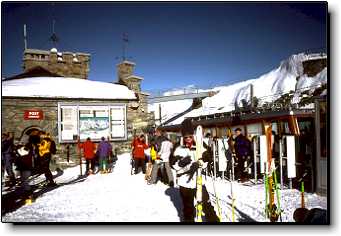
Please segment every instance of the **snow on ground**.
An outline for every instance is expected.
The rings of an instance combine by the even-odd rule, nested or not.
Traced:
[[[124,154],[119,156],[113,172],[105,175],[98,174],[90,176],[83,181],[78,181],[79,167],[66,169],[63,174],[54,180],[61,186],[40,196],[33,204],[24,206],[13,212],[5,214],[2,218],[3,222],[180,222],[180,218],[182,206],[178,188],[170,188],[159,181],[156,185],[147,185],[142,174],[130,175],[130,154]],[[264,185],[260,182],[256,185],[249,182],[243,184],[234,182],[233,187],[235,202],[235,222],[270,222],[264,216],[265,196]],[[231,183],[225,180],[217,179],[214,192],[213,181],[208,177],[206,184],[213,205],[218,213],[216,199],[219,199],[219,205],[221,209],[223,222],[232,222],[232,210]],[[299,191],[286,189],[281,191],[281,206],[283,210],[282,217],[283,222],[294,222],[293,213],[301,204],[301,196]],[[305,200],[306,208],[327,208],[327,198],[315,194],[305,193]],[[30,183],[36,184],[45,179],[41,176]]]
[[[75,78],[53,77],[33,77],[31,78],[17,79],[5,81],[2,81],[2,96],[29,97],[44,97],[67,98],[85,98],[108,99],[136,99],[134,92],[125,86],[111,83],[87,80]]]
[[[232,187],[235,200],[235,222],[270,222],[265,216],[265,194],[264,185],[259,181],[257,185],[249,182],[243,184],[234,182]],[[210,194],[211,199],[214,203],[214,207],[218,213],[218,209],[216,203],[216,199],[219,199],[219,205],[222,210],[222,221],[227,222],[232,222],[232,205],[231,182],[224,180],[218,179],[215,183],[216,195],[215,193],[212,181],[207,181],[206,185]],[[295,209],[301,207],[301,195],[299,191],[294,189],[284,189],[280,191],[280,199],[281,209],[283,210],[282,217],[282,222],[294,222],[293,215]],[[305,193],[305,205],[306,209],[317,208],[327,209],[327,197],[320,196],[314,193]],[[277,198],[275,198],[276,204],[277,206]]]
[[[178,212],[172,201],[177,194],[176,190],[172,190],[168,187],[159,182],[157,185],[147,185],[142,174],[134,175],[130,175],[130,154],[120,155],[113,172],[105,175],[98,174],[89,176],[85,181],[67,185],[67,183],[72,181],[78,178],[79,171],[79,167],[70,168],[65,170],[63,175],[57,178],[56,181],[59,185],[66,184],[41,196],[31,205],[27,205],[20,208],[14,212],[6,214],[2,219],[5,222],[111,222],[180,222]]]

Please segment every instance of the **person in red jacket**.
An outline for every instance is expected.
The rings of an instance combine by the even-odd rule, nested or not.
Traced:
[[[96,146],[91,140],[89,136],[86,141],[83,143],[78,143],[78,147],[81,149],[83,149],[84,158],[86,159],[86,173],[89,174],[93,173],[94,172],[95,162],[95,156]]]
[[[148,146],[145,142],[145,138],[143,134],[141,134],[139,138],[133,140],[132,144],[131,145],[133,149],[133,153],[135,174],[139,173],[138,172],[139,167],[143,168],[142,169],[143,174],[145,174],[146,170],[146,167],[144,150],[148,148]]]

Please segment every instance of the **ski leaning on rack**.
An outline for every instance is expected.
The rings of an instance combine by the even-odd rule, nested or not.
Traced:
[[[222,219],[221,215],[221,209],[219,203],[220,200],[217,193],[215,185],[216,179],[216,171],[215,171],[213,179],[213,187],[214,193],[216,204],[216,208],[218,211],[218,217],[220,223]],[[219,150],[219,148],[218,141],[216,140],[214,141],[213,142],[213,163],[216,164],[216,160],[218,159],[217,154],[218,154],[217,150]],[[224,178],[224,174],[222,178],[223,180]]]
[[[264,124],[265,134],[266,134],[267,152],[267,164],[265,172],[266,172],[265,179],[265,185],[267,194],[266,195],[266,214],[268,218],[269,218],[271,222],[275,222],[278,220],[280,213],[280,209],[277,209],[277,207],[275,203],[275,196],[274,192],[276,187],[274,181],[275,174],[273,173],[276,171],[274,167],[274,164],[272,160],[272,129],[271,124]],[[277,198],[279,197],[278,195]]]
[[[197,171],[196,187],[196,222],[202,222],[202,212],[203,208],[202,201],[202,169],[200,165]],[[196,147],[195,160],[197,161],[202,158],[203,140],[203,133],[202,126],[198,126],[196,129],[196,134],[195,132],[196,140]]]

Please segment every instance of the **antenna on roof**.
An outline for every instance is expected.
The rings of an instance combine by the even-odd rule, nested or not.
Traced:
[[[122,61],[129,60],[127,59],[131,59],[133,58],[129,56],[129,58],[126,54],[127,50],[127,46],[129,42],[128,35],[125,33],[123,33],[122,36],[122,56],[120,57],[116,56],[115,59],[118,60],[122,59]]]
[[[27,43],[26,30],[26,24],[24,24],[24,50],[28,49],[27,48]]]
[[[123,43],[122,46],[122,60],[125,61],[126,59],[126,53],[127,45],[129,42],[128,35],[125,33],[123,33],[122,38]]]
[[[53,31],[51,36],[50,39],[52,42],[55,49],[57,44],[57,43],[59,40],[59,39],[55,33],[55,20],[53,20],[52,31]]]

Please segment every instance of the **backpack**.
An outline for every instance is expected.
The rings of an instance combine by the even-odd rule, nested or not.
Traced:
[[[43,139],[38,146],[39,150],[39,155],[42,157],[46,154],[50,153],[51,141],[49,140]]]
[[[153,161],[157,159],[157,154],[155,148],[154,150],[154,146],[152,146],[150,150],[151,159],[153,160]]]

